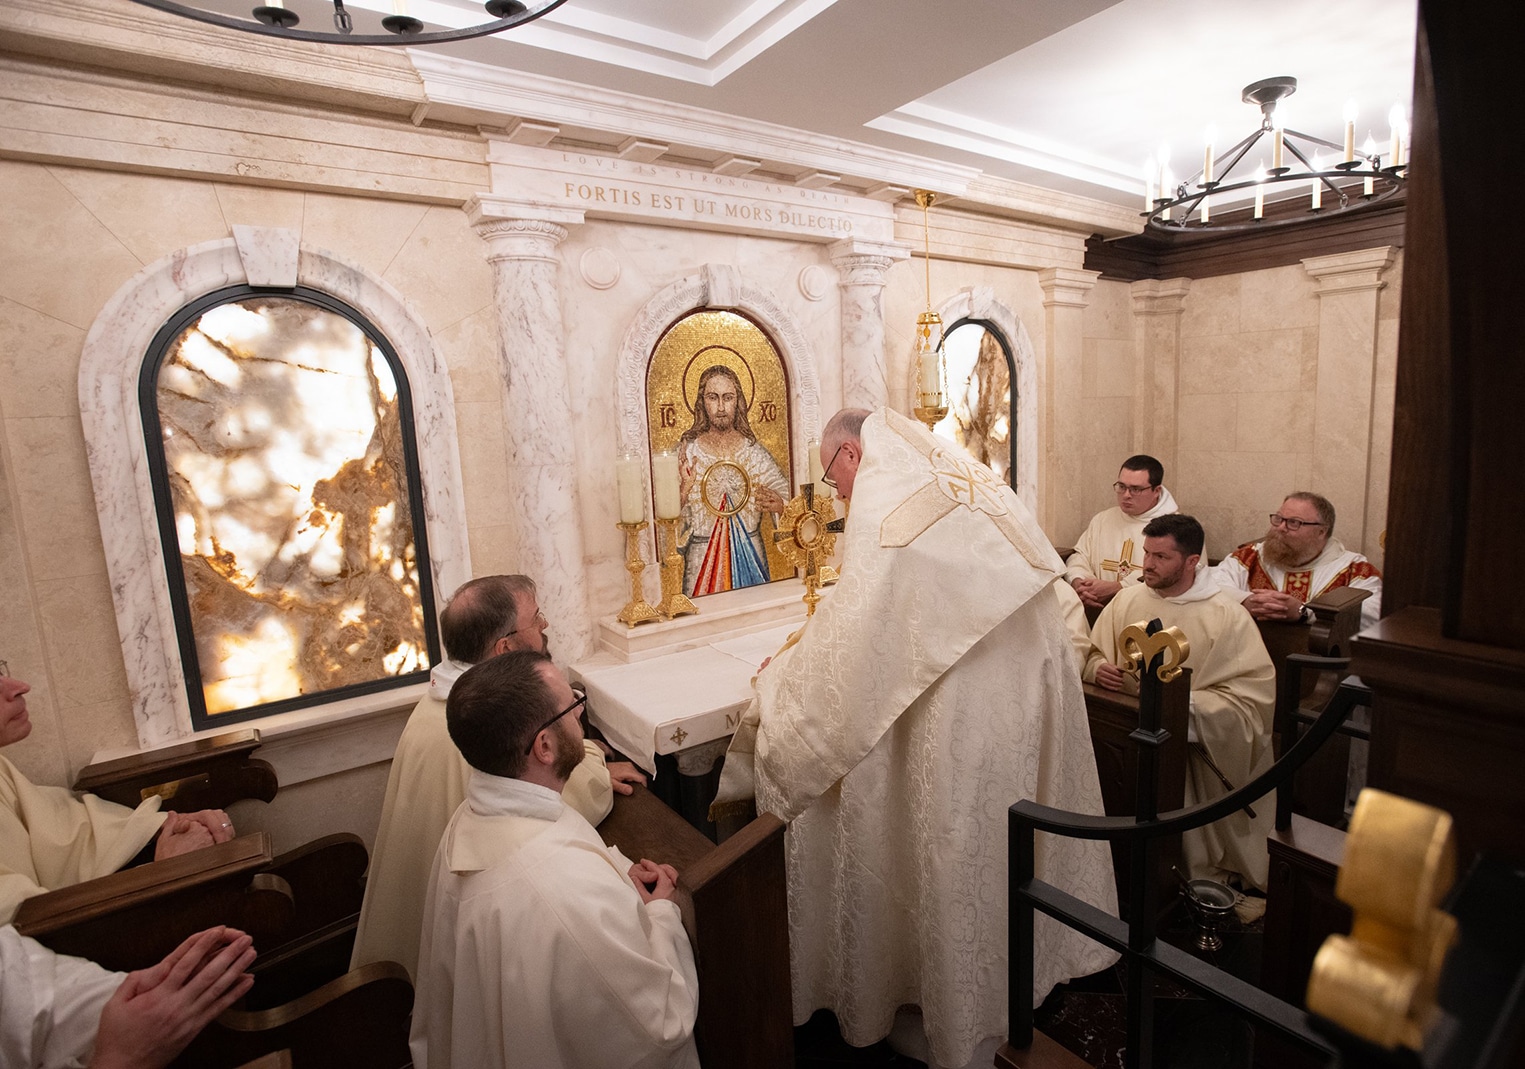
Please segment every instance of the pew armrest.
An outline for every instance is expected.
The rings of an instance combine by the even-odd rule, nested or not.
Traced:
[[[1342,587],[1327,591],[1307,603],[1315,618],[1309,627],[1308,652],[1318,656],[1335,657],[1348,656],[1350,640],[1360,628],[1362,603],[1371,595],[1371,591],[1349,587]]]
[[[132,808],[155,794],[164,799],[164,808],[182,811],[225,807],[240,799],[255,798],[268,802],[275,797],[278,785],[274,769],[266,762],[250,756],[262,743],[259,731],[247,728],[86,766],[73,786],[76,791],[89,793]]]

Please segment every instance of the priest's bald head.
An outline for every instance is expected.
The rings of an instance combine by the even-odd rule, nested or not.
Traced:
[[[446,724],[451,739],[470,767],[489,775],[528,781],[560,791],[585,754],[580,714],[586,698],[576,695],[547,655],[538,651],[517,650],[487,659],[469,668],[454,684],[446,701]]]
[[[455,591],[440,615],[441,637],[447,657],[461,665],[471,665],[512,650],[549,651],[545,635],[548,623],[539,609],[535,583],[527,575],[485,575],[471,580]]]
[[[822,434],[821,447],[822,456],[828,458],[822,473],[822,480],[844,500],[850,500],[858,467],[862,458],[861,430],[865,419],[872,413],[866,408],[848,408],[839,411],[828,422]]]

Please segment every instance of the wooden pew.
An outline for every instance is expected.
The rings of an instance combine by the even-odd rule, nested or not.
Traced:
[[[287,1004],[262,1011],[229,1010],[207,1027],[171,1065],[179,1069],[233,1069],[260,1058],[256,1065],[288,1066],[292,1069],[327,1069],[338,1066],[354,1066],[363,1069],[403,1069],[412,1063],[407,1043],[414,993],[405,969],[393,962],[377,962],[352,971]]]
[[[1256,621],[1279,678],[1285,673],[1286,659],[1290,654],[1310,654],[1326,657],[1349,656],[1351,639],[1360,628],[1361,605],[1371,592],[1347,587],[1328,591],[1308,602],[1315,619],[1309,624],[1268,621]],[[1341,825],[1344,819],[1350,738],[1337,734],[1306,764],[1297,777],[1294,805],[1297,812],[1324,824]],[[1340,682],[1326,674],[1306,673],[1300,697],[1303,705],[1313,709],[1323,708]]]
[[[112,969],[133,970],[156,962],[193,932],[223,923],[254,935],[260,957],[254,969],[259,979],[251,999],[256,1005],[280,1003],[346,972],[362,898],[368,853],[362,840],[348,833],[328,836],[273,857],[268,834],[256,833],[214,847],[147,864],[28,899],[17,912],[16,927],[58,952],[86,957]],[[157,794],[166,809],[184,811],[224,807],[243,799],[273,800],[279,787],[271,765],[251,756],[262,742],[258,730],[240,730],[86,766],[74,786],[129,807]]]
[[[261,955],[255,964],[257,998],[271,1005],[345,972],[369,856],[362,841],[348,833],[328,836],[281,855],[273,855],[268,833],[258,832],[201,850],[125,870],[24,900],[15,917],[15,928],[59,953],[86,957],[109,969],[132,971],[155,963],[195,932],[224,923],[250,933]]]
[[[277,795],[278,783],[274,769],[266,762],[250,756],[261,744],[260,731],[248,728],[89,765],[82,770],[73,788],[76,792],[89,793],[132,808],[153,795],[161,796],[163,809],[186,812],[204,809],[223,809],[237,800],[254,799],[270,802]]]
[[[616,795],[613,812],[597,828],[606,843],[616,846],[634,862],[644,857],[679,869],[678,901],[693,948],[701,987],[695,1038],[701,1062],[710,1069],[790,1069],[794,1063],[783,823],[770,814],[759,817],[717,846],[644,788],[637,788],[631,796]]]

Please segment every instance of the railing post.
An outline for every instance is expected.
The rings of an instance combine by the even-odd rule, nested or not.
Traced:
[[[1008,832],[1008,865],[1010,913],[1008,921],[1008,993],[1009,1043],[1013,1048],[1026,1049],[1033,1043],[1033,952],[1033,905],[1024,893],[1034,878],[1034,827],[1014,810],[1009,811]]]

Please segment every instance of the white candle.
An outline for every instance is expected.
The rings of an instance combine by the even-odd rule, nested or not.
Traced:
[[[284,0],[266,0],[265,6],[267,6],[279,9],[284,9]]]
[[[634,454],[626,454],[617,459],[615,465],[619,507],[620,522],[631,524],[639,523],[645,520],[646,499],[642,469],[644,465],[642,458]]]
[[[808,445],[809,463],[809,478],[812,483],[820,483],[823,473],[819,442],[813,441]]]
[[[1206,225],[1210,220],[1209,198],[1205,196],[1201,199],[1200,208],[1200,222]]]
[[[660,519],[674,519],[681,513],[681,504],[679,492],[678,461],[677,454],[670,452],[664,452],[653,455],[651,463],[656,516]]]
[[[1281,169],[1283,166],[1283,151],[1284,137],[1282,128],[1273,129],[1273,169]]]
[[[1344,162],[1351,162],[1354,158],[1355,132],[1355,121],[1358,115],[1357,105],[1354,99],[1346,102],[1344,112],[1345,122],[1344,155]]]
[[[406,16],[408,14],[407,9],[407,0],[393,0],[392,6],[394,15]]]
[[[940,397],[941,391],[940,358],[936,350],[921,350],[919,355],[920,365],[919,389],[924,398],[936,396]]]
[[[1254,206],[1254,213],[1253,218],[1258,220],[1263,218],[1264,202],[1264,190],[1263,185],[1257,184],[1256,188]]]
[[[1205,139],[1203,174],[1203,185],[1211,184],[1214,180],[1213,163],[1213,150],[1216,133],[1215,127],[1209,127],[1206,132]]]
[[[1316,211],[1321,208],[1322,181],[1319,177],[1312,178],[1311,189],[1311,208]]]

